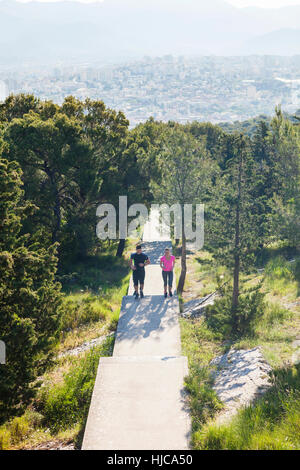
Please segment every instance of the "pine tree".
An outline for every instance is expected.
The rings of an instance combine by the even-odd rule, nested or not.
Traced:
[[[261,202],[256,193],[257,173],[258,166],[253,158],[248,139],[242,135],[234,135],[234,156],[228,161],[225,169],[221,174],[216,184],[214,196],[210,202],[207,212],[208,217],[206,238],[208,247],[214,250],[216,258],[232,270],[233,277],[232,308],[233,317],[237,311],[240,291],[240,270],[247,270],[254,260],[254,253],[260,241],[258,236]]]
[[[53,280],[57,263],[56,250],[56,245],[52,245],[48,249],[42,248],[36,243],[32,243],[28,234],[21,236],[22,220],[36,208],[24,201],[21,178],[22,174],[20,167],[16,162],[9,162],[4,159],[0,159],[0,313],[0,338],[6,345],[6,365],[0,365],[0,420],[6,419],[11,412],[22,409],[35,393],[35,378],[44,371],[51,357],[51,351],[58,338],[60,322],[60,285]]]

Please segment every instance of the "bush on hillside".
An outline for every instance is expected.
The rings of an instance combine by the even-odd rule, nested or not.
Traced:
[[[263,316],[265,307],[264,297],[265,295],[260,291],[261,285],[260,283],[259,285],[247,290],[239,295],[239,302],[237,310],[233,313],[232,304],[232,288],[230,287],[225,289],[222,293],[221,297],[215,301],[214,305],[208,306],[205,310],[205,317],[208,327],[217,333],[221,333],[225,337],[232,337],[250,336],[254,334],[254,329],[259,319]]]

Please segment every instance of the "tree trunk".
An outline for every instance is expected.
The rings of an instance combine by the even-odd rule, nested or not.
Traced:
[[[56,190],[55,201],[55,205],[53,210],[56,221],[54,229],[52,235],[52,241],[53,243],[57,241],[58,241],[58,234],[60,230],[61,224],[61,205],[60,196],[58,190]]]
[[[181,272],[180,277],[178,282],[177,291],[178,294],[181,295],[183,291],[185,282],[187,268],[186,270],[186,239],[183,222],[182,224],[182,242],[181,261]]]
[[[235,254],[234,265],[234,276],[233,289],[232,306],[233,314],[235,314],[238,306],[239,292],[239,282],[240,262],[240,257],[238,253],[236,256]]]
[[[127,240],[123,239],[120,239],[119,242],[116,254],[116,257],[122,257],[125,246],[125,241]]]
[[[237,312],[239,297],[239,286],[240,264],[240,218],[241,210],[242,188],[242,150],[240,150],[238,173],[238,189],[236,210],[235,227],[235,236],[234,259],[234,273],[233,286],[232,307],[232,311],[235,328],[237,327]]]

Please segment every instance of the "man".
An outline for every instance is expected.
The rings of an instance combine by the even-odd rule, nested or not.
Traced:
[[[164,285],[164,297],[167,298],[167,285],[169,288],[169,296],[172,297],[173,271],[175,264],[175,256],[171,255],[170,251],[167,247],[165,250],[165,254],[160,259],[160,266],[162,269],[162,274]]]
[[[134,295],[137,300],[139,296],[138,290],[138,286],[140,283],[140,297],[143,298],[144,296],[143,292],[145,275],[145,266],[150,264],[150,260],[146,254],[142,253],[142,246],[137,244],[136,249],[136,253],[131,254],[130,262],[130,266],[133,271],[133,275],[134,291],[135,289]]]

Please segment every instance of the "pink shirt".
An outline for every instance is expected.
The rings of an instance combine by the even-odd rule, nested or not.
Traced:
[[[163,264],[163,271],[172,271],[173,269],[174,264],[175,260],[175,256],[171,255],[169,260],[166,259],[166,256],[161,257],[160,260]]]

